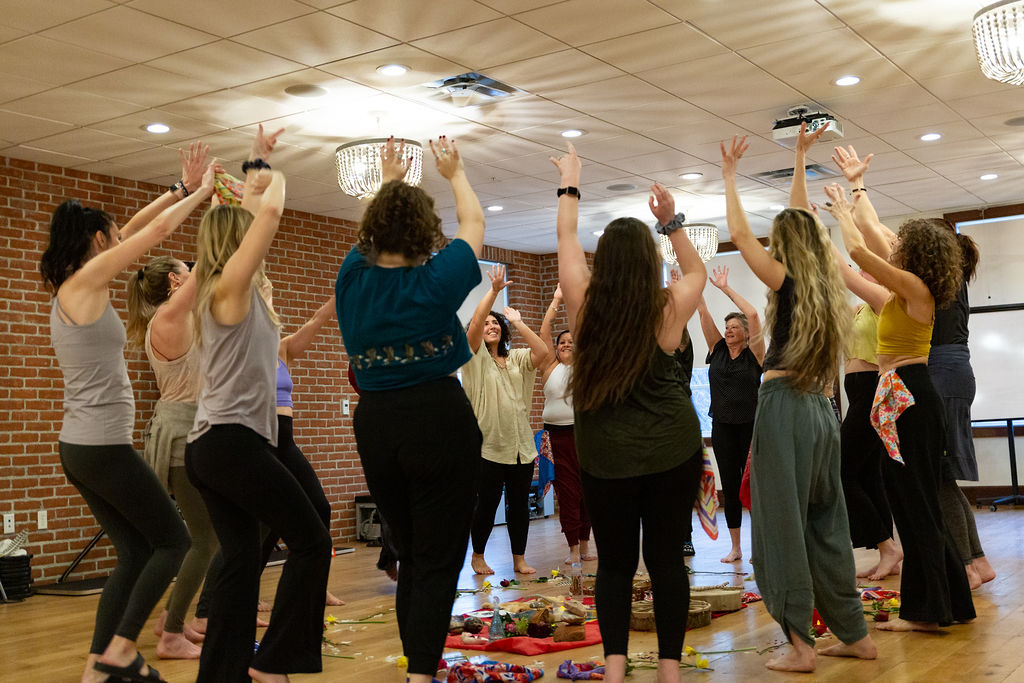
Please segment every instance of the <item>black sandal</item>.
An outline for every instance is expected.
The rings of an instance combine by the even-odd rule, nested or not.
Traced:
[[[140,672],[146,664],[144,659],[141,654],[137,654],[135,660],[129,665],[124,667],[98,662],[94,663],[94,669],[99,672],[107,674],[110,679],[116,680],[138,682],[149,682],[164,681],[156,669],[149,665],[148,674],[144,675]]]

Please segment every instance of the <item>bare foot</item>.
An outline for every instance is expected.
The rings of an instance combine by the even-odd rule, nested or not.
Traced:
[[[873,575],[877,573],[878,565],[877,563],[871,567],[871,568],[859,571],[856,575],[857,578],[866,578]]]
[[[902,632],[916,631],[929,632],[939,631],[939,624],[935,622],[927,622],[911,621],[899,618],[885,622],[876,622],[875,628],[879,630]]]
[[[263,672],[251,667],[247,671],[250,677],[251,678],[259,683],[288,683],[290,680],[288,675]]]
[[[579,544],[580,554],[582,561],[591,561],[599,559],[596,552],[592,552],[589,547],[589,541],[585,541],[581,540]]]
[[[580,558],[584,561],[593,561],[598,559],[598,555],[595,553],[583,553]]]
[[[581,562],[580,552],[578,544],[577,546],[571,546],[569,555],[563,563],[567,565],[577,564]]]
[[[825,656],[852,657],[871,660],[877,658],[877,649],[869,635],[851,644],[840,643],[827,647],[819,649],[815,652]]]
[[[168,613],[165,608],[161,613],[154,625],[154,634],[159,637],[164,633],[164,628],[166,620]]]
[[[257,605],[257,612],[266,612],[271,611],[271,605],[264,600],[260,599]]]
[[[815,671],[815,651],[805,644],[806,651],[794,647],[784,655],[769,660],[765,665],[768,669],[779,671],[804,672],[809,673]]]
[[[742,559],[742,554],[741,549],[737,548],[733,548],[731,552],[726,556],[720,559],[720,562],[725,563],[731,563],[739,561]],[[813,671],[813,668],[809,670]]]
[[[536,574],[536,569],[527,564],[523,555],[513,555],[514,565],[514,572],[522,574]]]
[[[159,640],[156,646],[156,654],[161,659],[199,659],[201,652],[201,647],[189,641],[183,633],[173,633],[165,631]]]
[[[973,564],[965,564],[965,571],[969,582],[970,588],[972,591],[980,588],[983,583],[981,577]]]
[[[985,556],[981,556],[983,557],[975,558],[972,564],[976,569],[981,578],[983,583],[990,582],[996,578],[996,573]]]
[[[192,621],[190,625],[187,625],[187,628],[193,630],[198,633],[205,635],[207,627],[207,618],[203,618],[195,617]]]
[[[205,639],[205,629],[202,633],[188,624],[185,624],[183,628],[183,632],[186,638],[191,642],[197,644],[203,643]],[[205,628],[205,619],[204,621],[204,630]]]
[[[471,564],[474,574],[487,575],[494,574],[494,571],[487,564],[482,554],[472,553]]]
[[[261,618],[258,615],[256,618],[256,624],[257,628],[265,628],[270,626],[269,621]]]
[[[901,573],[900,563],[903,557],[901,552],[893,564],[889,565],[885,561],[881,561],[873,573],[867,577],[872,581],[879,581],[889,576],[895,576]]]
[[[342,606],[346,604],[345,602],[335,596],[328,590],[326,593],[326,605],[331,606]]]

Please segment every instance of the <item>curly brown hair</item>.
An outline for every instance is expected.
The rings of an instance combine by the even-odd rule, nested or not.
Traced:
[[[435,211],[433,199],[423,190],[400,181],[390,181],[382,186],[368,206],[361,222],[357,240],[357,247],[364,255],[382,252],[398,253],[413,259],[425,257],[445,246],[446,240],[441,230],[441,220]]]
[[[948,223],[941,219],[910,219],[901,226],[898,233],[899,241],[890,257],[893,264],[919,277],[926,284],[934,299],[936,308],[944,308],[955,299],[963,280],[963,262],[962,249]]]

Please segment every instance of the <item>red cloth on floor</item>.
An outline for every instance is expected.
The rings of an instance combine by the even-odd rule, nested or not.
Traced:
[[[554,643],[552,636],[542,639],[525,636],[514,636],[486,643],[474,644],[464,643],[458,635],[448,635],[445,644],[446,648],[466,650],[497,651],[533,656],[541,654],[594,645],[602,642],[597,621],[592,621],[585,624],[586,638],[580,641]],[[486,633],[486,626],[481,633]]]

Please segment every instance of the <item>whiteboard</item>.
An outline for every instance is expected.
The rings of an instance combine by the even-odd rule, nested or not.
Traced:
[[[972,312],[969,318],[969,344],[977,385],[977,394],[971,410],[971,420],[995,420],[1024,416],[1024,346],[1020,340],[1020,330],[1024,328],[1024,309],[1010,311]]]
[[[1024,260],[1024,216],[1010,217],[957,223],[958,231],[972,238],[979,248],[980,258],[976,277],[969,285],[969,298],[972,306],[988,306],[1024,303],[1024,270],[1019,266]]]

